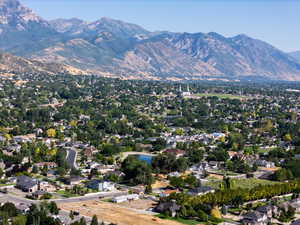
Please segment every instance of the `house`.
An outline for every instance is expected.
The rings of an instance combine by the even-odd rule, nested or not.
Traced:
[[[290,224],[293,225],[300,225],[300,219],[294,221]]]
[[[270,162],[265,160],[258,160],[254,163],[258,166],[261,167],[270,168],[274,168],[275,167],[275,163],[274,162]]]
[[[19,152],[21,149],[21,145],[17,144],[13,144],[13,145],[8,146],[6,150],[9,152]]]
[[[196,188],[195,188],[188,191],[187,194],[192,196],[196,196],[203,195],[208,193],[212,193],[216,191],[212,188],[207,186],[201,186]]]
[[[56,191],[56,187],[53,185],[45,181],[40,181],[39,184],[39,190],[47,192],[52,192]]]
[[[184,150],[176,149],[167,149],[163,152],[165,153],[174,155],[178,158],[184,156],[185,155],[185,151]]]
[[[129,201],[137,200],[139,199],[139,195],[135,194],[130,194],[132,195],[126,195],[114,197],[112,200],[114,203],[119,203]]]
[[[54,162],[39,162],[41,163],[36,163],[35,166],[36,166],[40,169],[45,167],[49,169],[53,169],[57,167],[57,164]]]
[[[32,196],[37,199],[38,199],[44,195],[45,193],[46,195],[46,192],[41,190],[38,190],[34,192],[33,191]]]
[[[85,148],[84,153],[84,155],[88,158],[92,158],[93,155],[96,150],[94,147],[87,147],[89,148]]]
[[[84,178],[79,176],[75,176],[77,177],[72,177],[68,178],[66,183],[69,185],[76,185],[80,184],[83,179],[84,181]]]
[[[261,213],[257,211],[253,211],[248,213],[243,216],[242,223],[246,225],[267,225],[268,223],[268,216],[265,214]]]
[[[208,164],[211,169],[219,169],[220,165],[220,163],[216,161],[209,161],[209,163]]]
[[[291,206],[295,209],[296,213],[300,213],[300,199],[294,199],[289,202],[290,203],[290,207]]]
[[[180,177],[181,175],[179,172],[175,171],[176,172],[172,172],[167,175],[170,177]]]
[[[17,177],[16,189],[17,188],[18,188],[25,192],[32,192],[30,193],[37,191],[39,189],[39,185],[37,180],[35,179],[30,178],[30,177],[22,175],[24,176],[22,176]]]
[[[172,201],[168,202],[162,202],[156,207],[155,207],[154,211],[155,211],[159,213],[164,213],[169,212],[172,217],[175,217],[177,213],[181,208],[179,205],[177,205],[175,201]]]
[[[112,191],[116,189],[115,184],[111,182],[105,181],[95,180],[91,180],[93,181],[90,181],[87,185],[88,188],[99,191],[100,192]]]
[[[278,207],[277,207],[273,205],[269,204],[269,205],[262,206],[257,208],[256,211],[257,211],[263,214],[266,214],[269,219],[273,218],[271,217],[275,217],[279,216],[279,212]]]
[[[23,213],[25,213],[29,211],[30,209],[30,205],[28,205],[24,203],[20,203],[20,204],[15,205],[17,209]]]

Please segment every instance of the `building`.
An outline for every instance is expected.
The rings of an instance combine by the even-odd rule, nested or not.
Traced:
[[[80,182],[84,180],[84,179],[83,177],[77,176],[73,176],[75,177],[71,177],[66,180],[66,184],[71,185],[78,185],[82,183]]]
[[[100,192],[112,191],[116,189],[115,184],[111,182],[105,181],[95,180],[91,180],[93,181],[90,181],[87,185],[88,188],[99,191]]]
[[[31,177],[25,176],[24,175],[22,176],[17,177],[17,180],[16,187],[20,189],[25,192],[31,192],[29,193],[36,192],[38,189],[39,191],[39,184],[37,180],[35,179],[29,178]]]
[[[255,212],[251,212],[244,215],[243,218],[242,223],[246,225],[267,225],[268,223],[268,218],[266,214],[261,213],[257,211],[253,211]]]
[[[171,201],[169,202],[161,202],[154,210],[159,213],[164,213],[169,212],[172,217],[175,217],[177,213],[181,208],[179,205],[177,205],[175,201]]]
[[[294,221],[290,224],[293,225],[300,225],[300,219]]]
[[[35,166],[36,166],[40,169],[46,167],[49,169],[52,169],[57,167],[57,164],[54,162],[39,162],[41,163],[36,163]]]
[[[187,85],[187,87],[186,91],[182,91],[182,87],[180,84],[179,91],[179,95],[182,97],[187,97],[191,96],[191,93],[189,89],[189,85]]]
[[[257,211],[263,214],[266,214],[269,219],[273,218],[271,217],[275,217],[279,216],[279,212],[278,207],[270,204],[268,205],[262,206],[257,208],[256,211]]]
[[[126,195],[115,197],[111,200],[115,203],[119,203],[129,201],[137,200],[139,199],[139,195],[135,194],[130,194],[132,195]]]
[[[167,149],[163,152],[165,153],[174,155],[178,158],[184,156],[186,152],[184,150],[176,149]]]
[[[212,188],[207,186],[201,186],[196,188],[195,188],[188,191],[187,194],[193,196],[198,196],[206,194],[215,192],[216,191]]]
[[[270,168],[274,168],[275,166],[274,162],[270,162],[265,160],[258,160],[254,163],[258,166],[261,167]]]

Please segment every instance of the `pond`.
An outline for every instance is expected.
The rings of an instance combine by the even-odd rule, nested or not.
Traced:
[[[134,155],[136,156],[138,160],[146,162],[147,164],[151,164],[152,162],[152,158],[154,157],[149,155],[137,154],[139,155]]]

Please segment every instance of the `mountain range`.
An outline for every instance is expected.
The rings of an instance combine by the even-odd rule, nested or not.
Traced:
[[[259,77],[278,80],[300,80],[300,61],[296,59],[296,55],[283,52],[267,43],[244,35],[238,35],[234,37],[225,37],[217,33],[194,33],[150,32],[140,26],[105,17],[93,22],[87,22],[76,18],[68,19],[59,19],[48,21],[35,14],[32,10],[24,6],[17,0],[0,0],[0,50],[9,54],[3,54],[4,57],[0,57],[0,66],[6,56],[10,56],[10,62],[15,68],[19,61],[23,60],[34,66],[28,69],[29,71],[39,67],[38,71],[44,70],[52,65],[58,65],[54,71],[50,69],[50,73],[62,73],[95,74],[110,77],[118,77],[124,79],[155,79],[159,80],[172,79],[201,79],[205,77],[227,77],[231,78],[252,77]],[[6,68],[11,65],[6,61]],[[9,53],[18,56],[13,58]]]
[[[300,63],[300,51],[297,51],[289,53],[290,55],[291,56],[298,60]]]

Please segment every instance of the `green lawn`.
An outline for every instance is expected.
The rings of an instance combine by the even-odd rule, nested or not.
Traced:
[[[245,99],[248,97],[244,96],[237,95],[227,94],[211,93],[201,93],[196,95],[199,95],[197,96],[204,97],[215,97],[223,99]]]
[[[250,189],[260,185],[269,185],[278,184],[278,182],[271,181],[258,179],[254,178],[249,178],[247,179],[233,179],[234,183],[234,188],[248,188]],[[219,188],[222,181],[220,180],[210,180],[209,182],[205,183],[205,186],[209,186],[213,188],[218,189]]]
[[[160,214],[156,216],[162,219],[171,220],[173,220],[183,224],[190,225],[196,225],[200,224],[200,222],[195,220],[189,220],[181,218],[176,218],[170,217]]]
[[[215,222],[211,220],[210,220],[207,222],[200,222],[196,220],[190,220],[181,218],[171,217],[161,214],[160,214],[156,216],[162,219],[171,220],[184,224],[189,225],[196,225],[203,224],[212,225],[220,223],[220,222],[225,220],[222,219],[218,220],[220,221],[215,221]]]
[[[79,196],[80,195],[73,194],[64,190],[60,190],[56,192],[56,193],[61,195],[66,198],[75,197]]]
[[[5,184],[0,184],[0,187],[2,187],[14,185],[13,183],[9,183]]]

